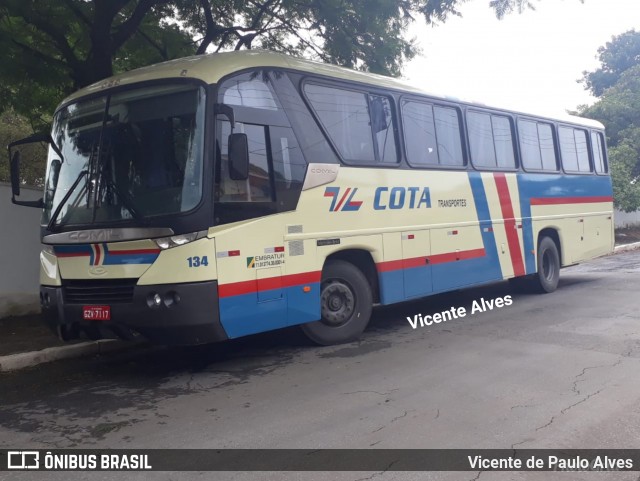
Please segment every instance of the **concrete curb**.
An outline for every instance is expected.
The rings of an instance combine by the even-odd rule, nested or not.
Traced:
[[[635,242],[635,243],[620,245],[615,247],[614,250],[615,253],[630,251],[635,250],[640,248],[640,242]]]
[[[19,353],[4,356],[0,356],[0,372],[14,371],[44,363],[65,359],[73,358],[95,354],[112,352],[132,347],[139,343],[124,342],[116,340],[99,340],[101,341],[88,342],[48,348],[38,351]]]

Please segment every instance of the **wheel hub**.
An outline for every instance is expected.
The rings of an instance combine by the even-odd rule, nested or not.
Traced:
[[[353,293],[348,286],[338,281],[331,281],[324,286],[321,297],[321,306],[322,322],[329,325],[336,327],[346,323],[352,317],[355,307],[355,298]]]

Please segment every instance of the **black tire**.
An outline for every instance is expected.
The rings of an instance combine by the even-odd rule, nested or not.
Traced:
[[[353,341],[359,338],[369,322],[372,310],[372,294],[370,285],[363,273],[356,266],[344,261],[336,260],[327,262],[323,270],[321,286],[321,320],[301,325],[301,329],[307,337],[315,343],[321,345],[334,345]]]
[[[560,269],[560,256],[555,242],[550,237],[543,237],[540,241],[538,248],[537,265],[536,286],[539,291],[543,293],[550,293],[556,290],[559,281]]]

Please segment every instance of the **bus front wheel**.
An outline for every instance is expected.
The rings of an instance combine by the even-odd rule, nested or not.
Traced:
[[[560,259],[557,247],[554,241],[549,237],[543,237],[539,244],[538,251],[536,284],[540,291],[544,293],[550,293],[556,290],[559,281],[560,267]]]
[[[355,266],[347,262],[339,260],[327,262],[323,270],[321,286],[321,320],[301,325],[302,330],[309,339],[320,345],[331,345],[349,342],[358,339],[366,327],[370,319],[372,310],[372,293],[370,285],[363,273]]]

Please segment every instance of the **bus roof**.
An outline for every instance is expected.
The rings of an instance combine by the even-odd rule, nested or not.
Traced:
[[[294,57],[266,50],[257,49],[199,55],[172,60],[132,70],[100,81],[79,90],[66,98],[64,104],[84,96],[96,93],[111,87],[164,78],[194,78],[209,84],[217,83],[224,77],[240,70],[259,67],[267,67],[287,69],[357,82],[374,86],[423,95],[438,99],[457,102],[472,106],[501,110],[560,121],[604,130],[604,125],[597,121],[571,115],[561,112],[552,114],[537,112],[527,112],[494,106],[450,96],[428,92],[391,77],[368,73],[323,63]]]

